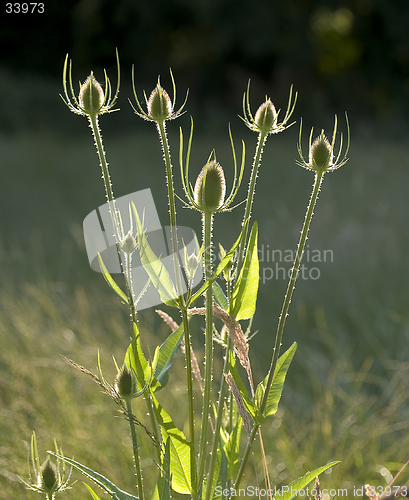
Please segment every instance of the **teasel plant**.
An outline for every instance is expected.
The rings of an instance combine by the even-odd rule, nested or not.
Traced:
[[[337,117],[331,140],[322,132],[313,141],[313,130],[310,135],[308,158],[304,158],[301,144],[302,132],[301,125],[298,145],[299,165],[314,172],[315,179],[277,329],[270,368],[264,379],[256,385],[251,370],[249,345],[252,321],[255,314],[259,284],[258,223],[250,223],[257,178],[267,137],[288,129],[297,98],[291,87],[286,111],[282,120],[268,97],[253,116],[250,108],[249,85],[243,99],[243,121],[258,136],[245,203],[243,221],[234,244],[227,250],[220,246],[220,263],[214,264],[213,226],[219,213],[234,210],[245,168],[245,145],[242,141],[241,161],[237,162],[233,138],[229,127],[234,172],[231,183],[213,150],[201,165],[195,183],[190,182],[190,161],[193,142],[193,119],[186,150],[181,127],[179,138],[179,162],[184,196],[178,196],[174,190],[171,150],[167,135],[167,124],[185,113],[187,96],[180,107],[176,109],[176,85],[171,71],[172,100],[159,79],[151,94],[140,101],[136,89],[136,76],[132,70],[133,110],[138,116],[156,125],[164,159],[169,209],[174,273],[170,273],[150,246],[144,227],[144,218],[131,203],[129,209],[130,231],[124,232],[123,215],[117,211],[99,124],[99,116],[115,111],[119,93],[120,79],[119,57],[117,53],[118,81],[115,94],[106,72],[104,86],[99,83],[92,72],[80,87],[78,97],[74,92],[72,81],[72,65],[66,57],[63,70],[63,100],[72,112],[87,117],[93,134],[99,158],[125,285],[124,291],[110,274],[100,255],[99,262],[104,279],[130,311],[132,335],[122,363],[116,364],[117,376],[112,384],[103,377],[99,356],[96,374],[70,360],[69,364],[91,377],[116,404],[120,413],[129,422],[133,451],[136,494],[127,493],[104,476],[73,459],[65,458],[60,450],[50,451],[50,456],[78,470],[115,500],[169,500],[185,494],[193,500],[210,500],[227,497],[224,490],[241,486],[254,440],[264,422],[276,413],[288,369],[296,351],[295,342],[280,356],[285,324],[313,213],[325,173],[334,171],[346,163],[349,146],[349,125],[347,119],[348,139],[345,153],[341,142],[336,153]],[[172,331],[163,343],[155,348],[152,356],[146,357],[137,322],[137,303],[132,284],[132,257],[137,251],[148,276],[147,286],[155,286],[163,303],[178,313],[180,322],[164,311],[158,312]],[[157,391],[167,388],[173,359],[181,346],[186,362],[186,433],[175,424],[171,414],[158,402]],[[200,212],[202,221],[202,240],[200,248],[189,255],[184,245],[184,256],[179,260],[176,202],[179,198],[187,208]],[[191,341],[190,318],[195,315],[205,316],[204,355],[205,363],[203,380]],[[64,474],[56,475],[56,490],[44,490],[36,447],[32,443],[34,476],[26,485],[48,495],[45,500],[51,500],[69,486]],[[153,492],[148,494],[143,472],[140,441],[143,434],[151,441],[157,477]],[[293,481],[288,487],[299,491],[338,462],[330,462]],[[224,355],[219,384],[214,384],[214,343],[221,344]],[[194,379],[201,387],[202,400],[200,429],[195,424]],[[142,423],[135,414],[140,406],[132,403],[139,397],[144,397],[149,415],[149,424]],[[201,262],[204,270],[204,282],[194,292],[193,281]],[[93,500],[100,500],[98,492],[86,485]],[[268,471],[265,463],[265,481],[269,485]],[[187,280],[187,292],[183,285],[183,271]],[[224,276],[225,290],[218,281]],[[243,321],[250,323],[243,331]],[[45,469],[55,470],[46,464]],[[198,302],[204,298],[204,306]]]

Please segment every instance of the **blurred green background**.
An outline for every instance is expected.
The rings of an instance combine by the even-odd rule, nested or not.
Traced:
[[[136,86],[140,97],[155,86],[159,73],[164,87],[170,89],[169,67],[175,76],[180,104],[189,87],[187,114],[169,125],[169,139],[178,168],[178,126],[188,133],[191,114],[196,122],[191,165],[192,182],[214,147],[231,183],[232,163],[227,129],[230,122],[238,151],[242,138],[247,145],[246,172],[238,200],[244,200],[256,139],[237,116],[242,113],[242,97],[250,78],[253,113],[268,94],[277,108],[285,109],[291,83],[299,94],[294,120],[298,123],[282,134],[268,138],[257,187],[253,216],[260,226],[260,248],[264,250],[261,272],[267,279],[261,283],[251,351],[255,376],[258,381],[269,367],[275,330],[287,281],[281,275],[270,277],[276,263],[267,262],[267,250],[295,250],[314,176],[295,165],[299,121],[303,117],[306,140],[310,126],[332,132],[334,112],[340,117],[340,129],[345,132],[344,111],[348,113],[351,126],[350,162],[325,180],[308,240],[311,261],[304,264],[319,269],[319,279],[298,280],[284,337],[284,348],[296,340],[300,346],[291,368],[278,417],[266,426],[266,445],[273,483],[280,484],[332,459],[343,460],[327,480],[327,488],[371,482],[384,485],[407,459],[409,410],[407,401],[409,316],[407,215],[408,211],[409,160],[407,155],[409,99],[409,3],[403,0],[313,1],[176,0],[136,1],[85,0],[68,2],[45,2],[44,14],[2,14],[0,72],[1,225],[0,230],[0,482],[5,500],[18,488],[18,498],[30,498],[13,474],[25,475],[26,446],[35,428],[43,454],[56,436],[65,453],[94,467],[130,489],[130,447],[124,421],[111,426],[115,411],[87,378],[61,362],[60,353],[93,370],[98,348],[111,380],[115,375],[111,354],[120,362],[129,339],[127,313],[88,265],[82,234],[82,219],[105,200],[96,153],[86,119],[70,113],[59,97],[65,53],[73,59],[73,82],[83,81],[92,69],[101,81],[104,67],[116,83],[115,51],[118,47],[123,75],[118,112],[100,119],[116,197],[150,187],[163,225],[167,223],[166,189],[162,156],[154,127],[135,116],[127,100],[132,97],[131,68],[134,64]],[[241,207],[215,219],[215,240],[227,247],[233,243],[242,220]],[[140,314],[140,326],[152,351],[168,332],[151,309]],[[179,359],[167,403],[175,408],[184,389],[183,361]],[[179,224],[201,231],[199,215],[178,205]],[[195,322],[194,346],[201,358],[202,336],[200,321]],[[314,263],[311,255],[331,249],[333,258]],[[66,498],[87,498],[79,485]],[[181,195],[181,184],[176,167],[174,184]],[[148,458],[150,449],[147,441],[141,448]],[[291,262],[278,262],[288,271]]]

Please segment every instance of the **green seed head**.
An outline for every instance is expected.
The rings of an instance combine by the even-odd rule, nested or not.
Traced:
[[[133,253],[135,250],[137,246],[136,238],[133,236],[131,230],[126,234],[126,235],[122,241],[121,244],[122,251],[129,255]]]
[[[48,458],[43,464],[40,469],[41,478],[40,476],[41,486],[44,491],[48,493],[54,493],[58,488],[59,476],[57,468],[53,462]]]
[[[79,96],[79,104],[86,114],[94,114],[99,112],[104,104],[105,96],[101,86],[99,82],[95,78],[92,71],[90,75],[86,80],[81,86]]]
[[[114,386],[117,393],[123,398],[132,397],[135,387],[133,374],[125,364],[118,373],[116,377]]]
[[[309,156],[310,164],[315,167],[316,170],[323,171],[327,171],[332,164],[333,158],[333,152],[332,147],[325,135],[323,129],[320,135],[314,141],[310,149]]]
[[[215,212],[222,207],[224,202],[226,189],[224,173],[222,167],[214,159],[204,166],[199,175],[195,184],[194,197],[195,202],[201,211]]]
[[[269,98],[258,109],[255,115],[254,122],[259,130],[261,132],[266,134],[271,132],[276,124],[277,118],[277,113],[275,108],[273,104]]]
[[[148,114],[149,118],[157,122],[163,122],[166,120],[171,118],[173,114],[173,106],[170,98],[167,92],[158,84],[152,92],[150,96],[147,104]]]

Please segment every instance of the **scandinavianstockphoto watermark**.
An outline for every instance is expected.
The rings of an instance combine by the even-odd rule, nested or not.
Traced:
[[[233,489],[235,488],[223,488],[220,486],[215,486],[215,495],[227,498],[235,498],[239,497],[246,498],[270,498],[272,497],[278,500],[284,495],[291,494],[291,498],[297,497],[300,498],[315,498],[318,492],[314,487],[308,487],[298,490],[290,486],[283,486],[279,488],[274,487],[269,489],[261,488],[249,485],[245,488]],[[351,488],[324,488],[319,490],[321,497],[324,500],[335,498],[360,498],[367,497],[368,488],[374,493],[380,495],[390,495],[394,493],[398,493],[407,496],[408,491],[407,487],[392,486],[380,487],[354,486]]]
[[[258,250],[260,281],[262,285],[272,280],[289,280],[293,264],[297,253],[293,250],[272,249],[269,244],[261,244]],[[316,280],[320,278],[321,273],[320,264],[330,262],[332,263],[334,259],[334,252],[330,249],[310,249],[309,245],[306,245],[303,256],[298,275],[299,279],[308,280],[306,279]]]

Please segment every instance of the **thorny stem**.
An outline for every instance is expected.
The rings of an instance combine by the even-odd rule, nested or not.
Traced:
[[[130,270],[130,262],[126,263],[119,247],[119,227],[118,216],[116,211],[115,202],[109,171],[103,144],[102,137],[99,126],[98,118],[98,114],[89,114],[89,120],[98,154],[102,171],[102,175],[104,182],[105,190],[114,231],[115,239],[116,239],[119,259],[124,273],[131,313],[131,318],[134,323],[136,323],[136,312],[132,290],[132,284]]]
[[[135,424],[132,419],[129,419],[131,433],[133,452],[135,467],[136,484],[137,486],[139,496],[139,500],[144,500],[143,485],[138,448],[137,435],[135,427]],[[127,412],[131,415],[132,413],[132,400],[127,398],[126,403]]]
[[[206,307],[205,344],[205,374],[201,433],[198,472],[198,486],[200,487],[203,483],[209,422],[209,415],[211,415],[211,407],[210,400],[212,377],[213,355],[213,303],[212,288],[210,285],[206,291],[205,301]],[[204,245],[203,256],[203,260],[205,276],[206,281],[210,279],[212,272],[212,231],[213,213],[204,211],[202,220]]]
[[[184,305],[184,298],[182,292],[182,286],[178,255],[178,244],[176,220],[176,213],[172,169],[171,159],[167,137],[166,133],[165,122],[157,122],[157,126],[162,146],[166,170],[170,219],[171,233],[172,247],[177,293],[181,305]]]
[[[182,291],[182,284],[178,254],[178,243],[176,219],[176,212],[174,191],[171,158],[166,132],[165,121],[156,123],[162,146],[166,170],[171,232],[172,248],[176,286],[180,309],[182,316],[186,348],[185,350],[187,374],[188,410],[188,416],[190,440],[192,453],[191,458],[192,484],[194,493],[196,490],[196,467],[194,462],[195,456],[194,419],[193,404],[192,368],[191,361],[190,338],[187,310],[184,297]]]
[[[312,192],[305,218],[292,270],[279,319],[276,336],[274,351],[264,394],[260,407],[261,414],[264,412],[267,402],[268,394],[272,384],[278,359],[286,320],[292,296],[295,286],[303,253],[311,221],[324,175],[324,171],[318,171],[315,175],[315,179]],[[252,430],[249,440],[244,453],[243,458],[235,483],[235,488],[238,488],[243,475],[244,469],[251,447],[253,441],[257,433],[259,425],[255,425]]]
[[[191,343],[187,310],[186,308],[182,308],[181,311],[184,328],[185,347],[185,351],[187,375],[188,410],[188,420],[191,448],[191,460],[192,482],[194,491],[196,491],[196,475],[195,452],[194,420],[193,395],[192,373],[191,350]]]
[[[242,225],[244,225],[251,215],[252,206],[255,192],[256,181],[265,143],[268,136],[268,134],[260,132],[253,162],[252,170],[250,179],[247,199],[245,208],[245,212]],[[247,239],[249,224],[247,224],[242,236],[239,247],[238,254],[238,259],[237,276],[239,275],[241,268],[244,256],[244,252],[247,241]]]
[[[152,428],[154,434],[156,439],[159,442],[160,431],[157,420],[156,421],[155,413],[152,401],[151,394],[149,391],[145,391],[144,394],[144,398],[148,408],[148,412]],[[161,461],[161,457],[160,448],[161,447],[157,446],[157,455],[158,463],[162,462]]]
[[[220,387],[219,397],[215,424],[214,429],[213,440],[210,459],[209,474],[207,481],[206,500],[210,500],[213,492],[212,487],[216,465],[217,455],[217,451],[220,439],[220,430],[222,422],[223,412],[227,389],[227,383],[225,379],[225,374],[227,374],[229,369],[229,352],[231,348],[231,337],[228,335],[223,369]]]

